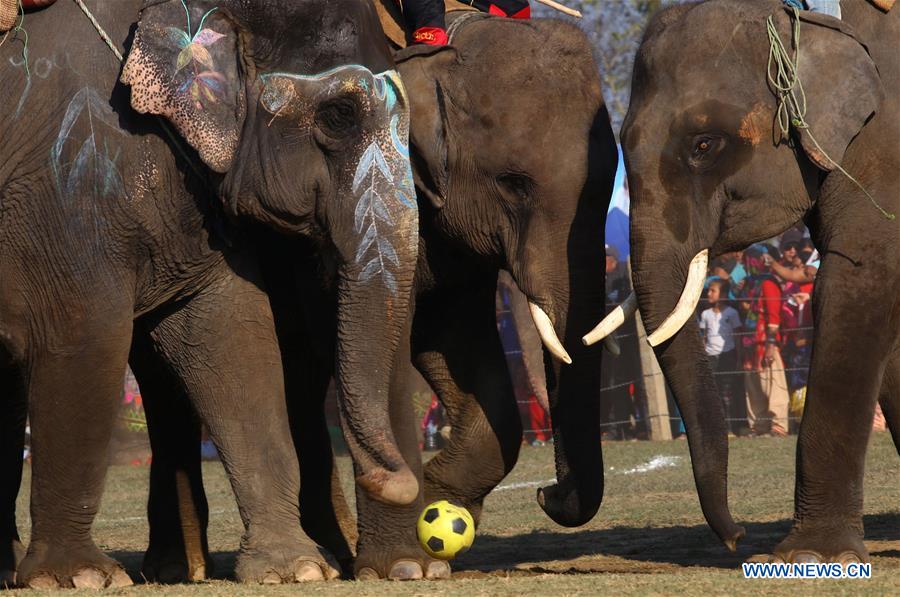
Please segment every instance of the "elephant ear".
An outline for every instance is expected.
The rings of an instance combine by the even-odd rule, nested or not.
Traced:
[[[801,29],[798,73],[807,97],[807,112],[805,118],[810,130],[799,129],[802,147],[810,159],[822,170],[831,171],[842,162],[847,148],[869,119],[879,109],[884,97],[884,91],[877,68],[866,47],[857,39],[848,25],[840,20],[815,13],[803,12],[801,18],[807,24]]]
[[[396,53],[395,60],[411,101],[410,112],[410,137],[411,157],[414,168],[414,180],[417,191],[424,195],[435,208],[443,208],[450,183],[450,173],[448,161],[448,126],[447,97],[442,79],[446,79],[449,68],[459,60],[455,49],[447,47],[412,46]]]
[[[171,122],[211,169],[221,173],[228,170],[235,156],[245,112],[239,66],[239,36],[237,24],[225,11],[205,2],[192,2],[188,5],[176,2],[145,2],[134,41],[121,77],[122,82],[131,86],[131,105],[138,112],[163,116]]]

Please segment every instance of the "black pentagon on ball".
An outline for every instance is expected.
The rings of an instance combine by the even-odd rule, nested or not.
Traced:
[[[424,521],[430,524],[439,517],[439,512],[438,508],[431,508],[426,511],[424,518]]]
[[[467,528],[467,524],[465,520],[461,518],[455,518],[452,523],[452,528],[453,532],[460,535],[464,534]]]
[[[430,548],[432,552],[436,553],[440,552],[444,550],[444,542],[440,538],[436,537],[430,537],[427,542],[428,547]]]

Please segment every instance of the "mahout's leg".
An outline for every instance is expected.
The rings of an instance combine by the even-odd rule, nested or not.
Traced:
[[[446,409],[451,427],[450,442],[425,467],[425,503],[445,499],[466,507],[478,522],[484,499],[513,468],[517,460],[522,440],[522,425],[503,349],[497,329],[495,300],[496,276],[486,276],[468,287],[423,298],[417,306],[414,331],[415,365],[436,392]]]
[[[207,426],[231,481],[245,529],[236,568],[237,579],[246,582],[276,583],[331,578],[339,573],[328,561],[328,555],[301,530],[298,497],[300,491],[299,466],[291,438],[285,401],[282,366],[271,309],[255,264],[248,258],[232,258],[231,266],[236,270],[223,273],[218,280],[150,327],[150,335],[155,349],[182,382],[196,412]]]
[[[807,398],[798,440],[794,522],[790,534],[775,548],[775,555],[786,561],[868,561],[868,553],[863,541],[863,482],[866,451],[871,432],[875,405],[896,340],[897,328],[895,297],[885,300],[883,280],[896,280],[896,263],[874,260],[858,265],[840,255],[829,255],[819,274],[813,302],[816,326]]]
[[[23,384],[21,368],[12,364],[11,359],[4,358],[4,349],[0,345],[0,589],[14,586],[18,564],[25,555],[25,549],[20,540],[16,524],[16,499],[21,485],[25,428],[27,416],[27,405]]]
[[[142,567],[143,576],[150,582],[173,583],[204,580],[212,574],[212,561],[209,555],[207,536],[208,518],[208,505],[203,487],[200,454],[201,425],[190,404],[184,385],[154,349],[146,326],[152,322],[152,316],[136,321],[129,361],[141,390],[152,451],[150,478],[150,493],[147,508],[150,536]]]
[[[18,573],[18,584],[36,588],[76,587],[80,589],[130,585],[132,581],[116,562],[102,553],[91,538],[91,527],[100,504],[107,467],[107,450],[117,410],[126,367],[132,328],[131,306],[107,294],[103,304],[77,303],[73,294],[70,302],[34,315],[34,323],[41,328],[42,343],[33,342],[29,347],[25,383],[28,398],[33,454],[31,505],[32,528],[30,545]]]

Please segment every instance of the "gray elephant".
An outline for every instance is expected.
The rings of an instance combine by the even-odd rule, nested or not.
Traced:
[[[351,544],[356,542],[355,575],[359,578],[411,578],[448,576],[448,566],[428,559],[415,540],[415,521],[425,501],[447,497],[480,515],[483,500],[515,465],[522,439],[521,422],[496,325],[495,296],[499,269],[509,270],[525,294],[545,345],[559,484],[542,490],[539,503],[555,521],[570,526],[586,523],[598,510],[603,492],[599,394],[601,350],[583,346],[580,335],[604,313],[604,222],[617,163],[617,152],[590,45],[579,29],[554,20],[526,22],[450,13],[453,49],[412,48],[397,55],[398,69],[411,96],[411,151],[420,210],[419,258],[415,284],[416,304],[410,343],[397,352],[424,374],[447,408],[453,429],[450,444],[424,468],[424,494],[403,508],[358,496],[358,533],[340,492],[332,492],[333,463],[322,407],[332,368],[335,296],[329,273],[310,256],[305,265],[297,262],[295,279],[286,279],[278,256],[302,252],[290,238],[271,246],[262,256],[282,349],[292,426],[301,462],[301,520],[308,533],[350,564]],[[151,524],[158,512],[158,533],[183,546],[179,560],[172,560],[173,580],[183,574],[185,561],[204,561],[204,533],[165,517],[163,505],[186,499],[202,510],[205,502],[196,464],[170,461],[167,466],[193,472],[193,491],[177,492],[173,484],[151,486]],[[406,376],[397,373],[391,389],[391,419],[395,436],[409,465],[421,473]],[[168,453],[196,461],[196,449],[169,449]],[[306,317],[297,319],[294,307],[303,296]],[[508,62],[514,51],[533,57],[528,61]]]
[[[98,587],[130,584],[128,576],[93,543],[90,528],[100,502],[106,466],[105,455],[129,351],[146,381],[149,370],[182,390],[210,429],[230,477],[245,528],[236,570],[239,580],[274,582],[325,578],[336,573],[319,548],[300,528],[298,517],[299,474],[288,425],[276,330],[253,244],[232,222],[255,222],[276,233],[308,239],[320,260],[334,265],[337,293],[335,356],[341,409],[362,486],[377,499],[405,505],[416,498],[420,485],[400,455],[389,430],[387,401],[392,361],[406,331],[417,248],[417,219],[407,147],[408,103],[370,3],[349,1],[266,2],[130,0],[87,4],[112,41],[129,49],[119,84],[121,64],[74,2],[64,2],[29,17],[27,54],[19,37],[8,38],[2,48],[0,183],[0,464],[0,583],[17,579],[25,587]],[[27,408],[34,447],[31,543],[23,560],[14,517]]]
[[[897,259],[900,228],[892,215],[900,210],[900,74],[896,52],[900,34],[900,11],[886,13],[864,0],[844,0],[842,20],[803,11],[797,17],[779,1],[710,0],[660,11],[648,28],[636,58],[631,104],[621,133],[632,196],[631,228],[634,285],[638,304],[662,367],[684,418],[703,512],[714,531],[730,548],[744,533],[729,514],[726,491],[727,443],[722,409],[692,314],[706,274],[706,259],[773,236],[803,217],[822,256],[813,299],[815,334],[806,406],[799,433],[794,522],[789,534],[773,551],[781,561],[855,561],[869,559],[863,540],[863,471],[875,404],[879,397],[896,444],[900,431],[900,264]],[[779,38],[788,61],[796,61],[797,84],[776,78],[777,62],[768,62]],[[802,84],[806,105],[782,104],[779,86],[799,97]]]

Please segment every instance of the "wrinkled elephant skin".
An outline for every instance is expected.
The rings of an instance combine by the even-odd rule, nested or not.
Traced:
[[[775,123],[777,103],[766,76],[770,46],[765,22],[770,15],[784,45],[792,49],[793,13],[777,1],[714,0],[669,8],[659,13],[648,27],[636,58],[631,104],[621,133],[632,198],[631,221],[633,280],[644,324],[653,333],[672,310],[681,295],[691,258],[707,248],[711,258],[773,236],[803,218],[822,257],[813,299],[815,335],[806,404],[798,440],[794,524],[787,538],[774,551],[782,561],[867,560],[862,521],[864,461],[875,405],[879,397],[896,441],[900,432],[900,270],[897,221],[886,217],[865,194],[889,213],[900,213],[900,67],[896,53],[900,30],[900,11],[882,12],[868,2],[843,2],[843,20],[800,11],[798,75],[806,95],[806,128],[794,128],[785,140]],[[701,505],[711,527],[731,548],[743,532],[732,520],[727,503],[727,442],[722,408],[694,321],[654,348],[685,421]],[[859,182],[859,187],[838,169],[836,162]]]
[[[415,499],[420,487],[390,431],[388,403],[392,364],[407,328],[417,253],[418,218],[408,154],[409,104],[371,5],[347,0],[328,2],[144,2],[124,0],[90,5],[94,15],[127,57],[121,66],[74,2],[61,2],[28,17],[28,65],[17,42],[0,46],[0,139],[0,478],[0,573],[24,586],[94,588],[123,586],[132,580],[92,542],[90,530],[102,493],[108,444],[126,363],[131,361],[146,395],[153,447],[169,468],[154,471],[153,484],[171,488],[172,500],[150,511],[182,525],[177,535],[152,533],[145,575],[168,580],[203,577],[208,571],[205,536],[208,514],[193,456],[164,444],[171,433],[177,448],[197,445],[196,413],[205,422],[226,466],[245,527],[236,569],[239,580],[270,583],[334,578],[337,564],[299,528],[299,468],[291,440],[275,323],[253,240],[244,227],[262,226],[266,235],[308,239],[319,262],[332,266],[337,287],[335,368],[342,415],[361,484],[375,499],[404,505]],[[26,411],[33,428],[32,541],[21,564],[15,519]]]

